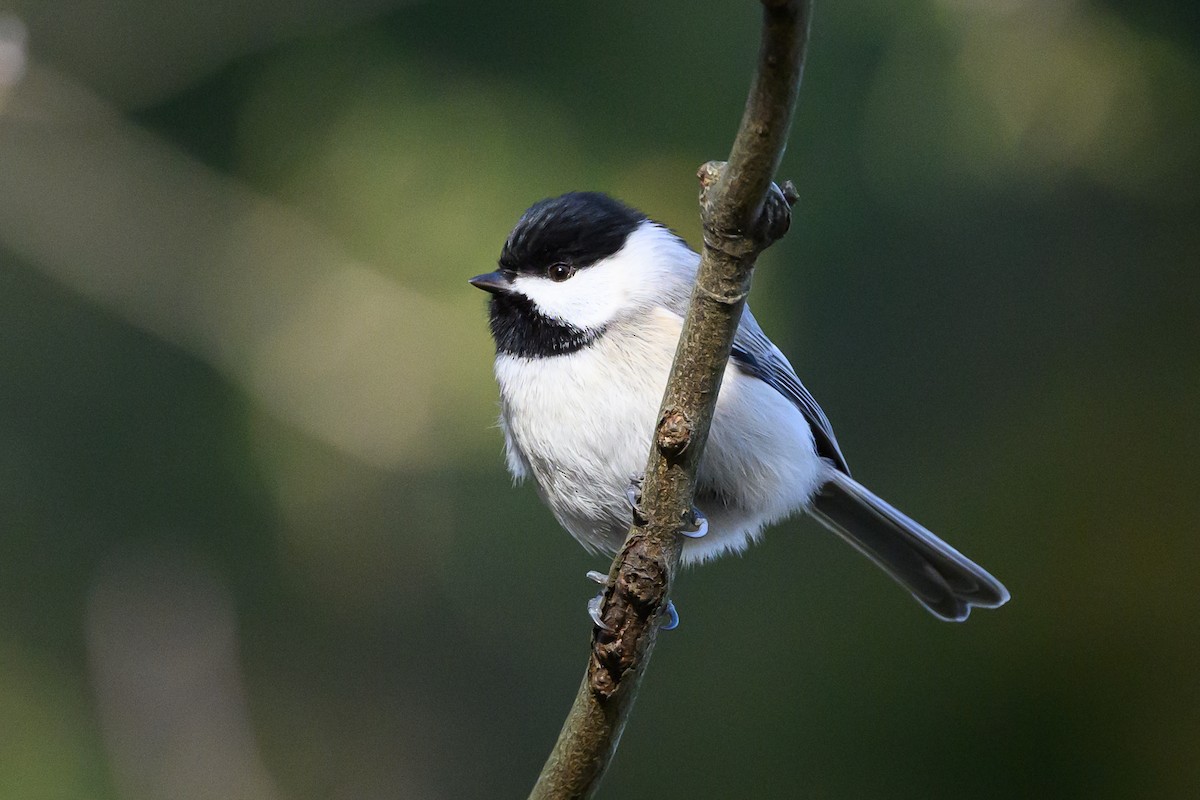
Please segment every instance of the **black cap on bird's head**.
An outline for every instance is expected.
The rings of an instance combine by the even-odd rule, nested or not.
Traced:
[[[505,243],[498,262],[502,270],[542,275],[554,263],[567,263],[576,269],[584,268],[619,251],[627,238],[646,218],[644,214],[602,193],[596,192],[573,192],[539,201],[525,211]]]
[[[585,312],[580,315],[570,313],[592,302],[603,305],[592,293],[596,286],[588,280],[589,288],[570,280],[567,297],[555,289],[553,299],[546,296],[554,284],[562,284],[575,275],[591,274],[588,268],[616,255],[624,248],[631,235],[648,221],[644,214],[604,194],[596,192],[573,192],[536,202],[522,216],[504,243],[498,262],[499,270],[471,278],[471,285],[493,294],[489,313],[498,351],[523,355],[552,355],[573,352],[594,340],[604,326]]]
[[[561,279],[551,269],[565,270],[572,274],[618,252],[632,232],[646,220],[645,215],[602,193],[596,192],[573,192],[538,201],[524,213],[506,240],[498,262],[499,270],[470,279],[473,286],[498,294],[503,293],[513,277],[519,274]]]

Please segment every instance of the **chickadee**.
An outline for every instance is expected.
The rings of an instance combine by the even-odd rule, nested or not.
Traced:
[[[575,192],[537,202],[523,215],[504,244],[497,271],[475,277],[469,283],[491,294],[489,312],[508,468],[517,481],[532,476],[556,519],[586,548],[612,556],[620,548],[633,519],[626,489],[644,466],[700,256],[664,226],[602,193]],[[877,564],[939,619],[965,621],[972,606],[995,608],[1009,600],[1009,592],[993,576],[854,480],[828,420],[780,350],[765,336],[747,307],[741,318],[698,473],[695,504],[708,523],[706,535],[684,540],[681,560],[689,565],[748,548],[768,525],[803,509]]]

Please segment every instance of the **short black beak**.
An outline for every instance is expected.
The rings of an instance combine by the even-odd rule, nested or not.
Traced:
[[[469,283],[475,287],[493,294],[508,294],[512,292],[512,287],[511,280],[499,271],[483,274],[470,279]]]

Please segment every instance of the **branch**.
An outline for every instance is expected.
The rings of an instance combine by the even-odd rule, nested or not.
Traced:
[[[656,633],[681,556],[680,528],[691,516],[698,464],[707,439],[721,381],[749,289],[752,271],[758,255],[786,232],[795,195],[790,183],[782,191],[771,182],[784,150],[800,80],[809,25],[811,0],[763,0],[762,36],[756,74],[728,162],[709,162],[699,169],[704,246],[698,274],[661,409],[642,488],[641,511],[612,565],[604,592],[602,617],[608,629],[594,628],[587,670],[559,737],[530,796],[530,800],[590,797],[613,755],[655,642]]]

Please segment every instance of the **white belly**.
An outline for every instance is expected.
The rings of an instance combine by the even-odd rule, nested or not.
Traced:
[[[662,310],[634,333],[630,327],[616,326],[590,346],[569,355],[533,360],[501,355],[495,360],[510,467],[518,478],[527,470],[536,479],[541,495],[560,523],[586,547],[612,555],[619,547],[632,521],[625,493],[631,477],[645,469],[652,434],[680,330],[680,317]],[[700,471],[700,487],[714,489],[724,501],[698,499],[699,509],[710,519],[708,536],[684,542],[684,562],[695,562],[745,548],[765,526],[804,506],[817,487],[821,467],[806,420],[788,400],[765,384],[730,367],[726,373]]]

